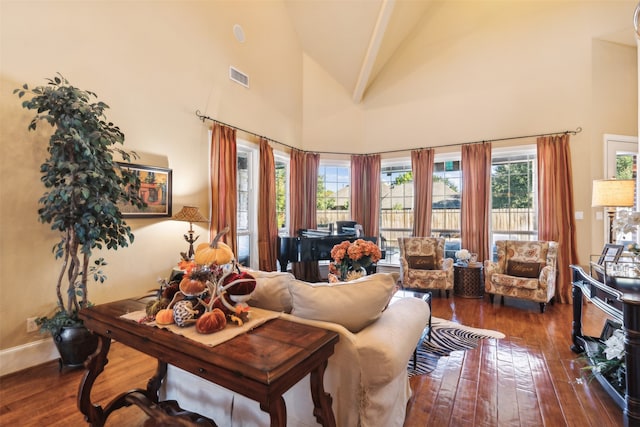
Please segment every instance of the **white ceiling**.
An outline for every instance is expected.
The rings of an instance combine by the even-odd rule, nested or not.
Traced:
[[[284,0],[285,5],[290,15],[301,44],[304,51],[327,71],[350,94],[355,103],[361,102],[366,89],[386,63],[431,7],[437,7],[438,0]],[[631,18],[628,27],[614,33],[597,37],[607,41],[635,46],[636,42],[632,29]]]

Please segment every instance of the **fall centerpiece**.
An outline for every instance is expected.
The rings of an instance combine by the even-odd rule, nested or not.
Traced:
[[[329,266],[329,282],[354,280],[366,274],[366,268],[377,262],[381,257],[381,252],[379,248],[375,243],[358,238],[355,242],[344,241],[334,246],[331,251],[331,256],[333,260]]]

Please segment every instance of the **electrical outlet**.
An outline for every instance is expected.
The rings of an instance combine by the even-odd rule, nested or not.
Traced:
[[[35,332],[39,330],[39,326],[36,323],[36,317],[30,317],[32,318],[27,318],[27,331],[28,333]]]

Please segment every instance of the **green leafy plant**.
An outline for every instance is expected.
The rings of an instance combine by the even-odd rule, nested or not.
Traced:
[[[79,323],[76,315],[80,309],[89,305],[87,283],[89,278],[102,283],[106,278],[100,267],[107,265],[101,257],[90,264],[93,249],[103,248],[116,250],[133,242],[134,236],[118,207],[118,203],[131,204],[142,209],[146,205],[139,195],[140,181],[134,172],[119,167],[113,155],[118,153],[126,163],[137,157],[135,153],[130,153],[118,146],[124,144],[124,135],[118,127],[106,120],[105,111],[109,106],[97,100],[96,93],[79,89],[71,85],[62,75],[58,74],[45,85],[31,88],[26,84],[13,92],[19,97],[32,96],[21,103],[24,108],[38,111],[27,128],[34,131],[40,122],[46,122],[54,128],[48,147],[48,157],[40,167],[41,178],[46,190],[40,199],[38,212],[40,221],[51,225],[52,230],[60,232],[61,239],[53,248],[54,257],[61,260],[62,266],[56,281],[57,311],[52,318],[42,317],[37,320],[42,330],[55,331],[61,327]],[[66,284],[66,294],[63,298],[63,284]]]

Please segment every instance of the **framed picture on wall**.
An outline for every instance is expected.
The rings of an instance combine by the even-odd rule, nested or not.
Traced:
[[[141,197],[148,205],[144,208],[138,208],[130,204],[119,204],[118,206],[124,217],[133,218],[171,217],[172,213],[172,169],[124,163],[118,163],[121,168],[130,170],[137,174],[141,182],[139,193]]]

